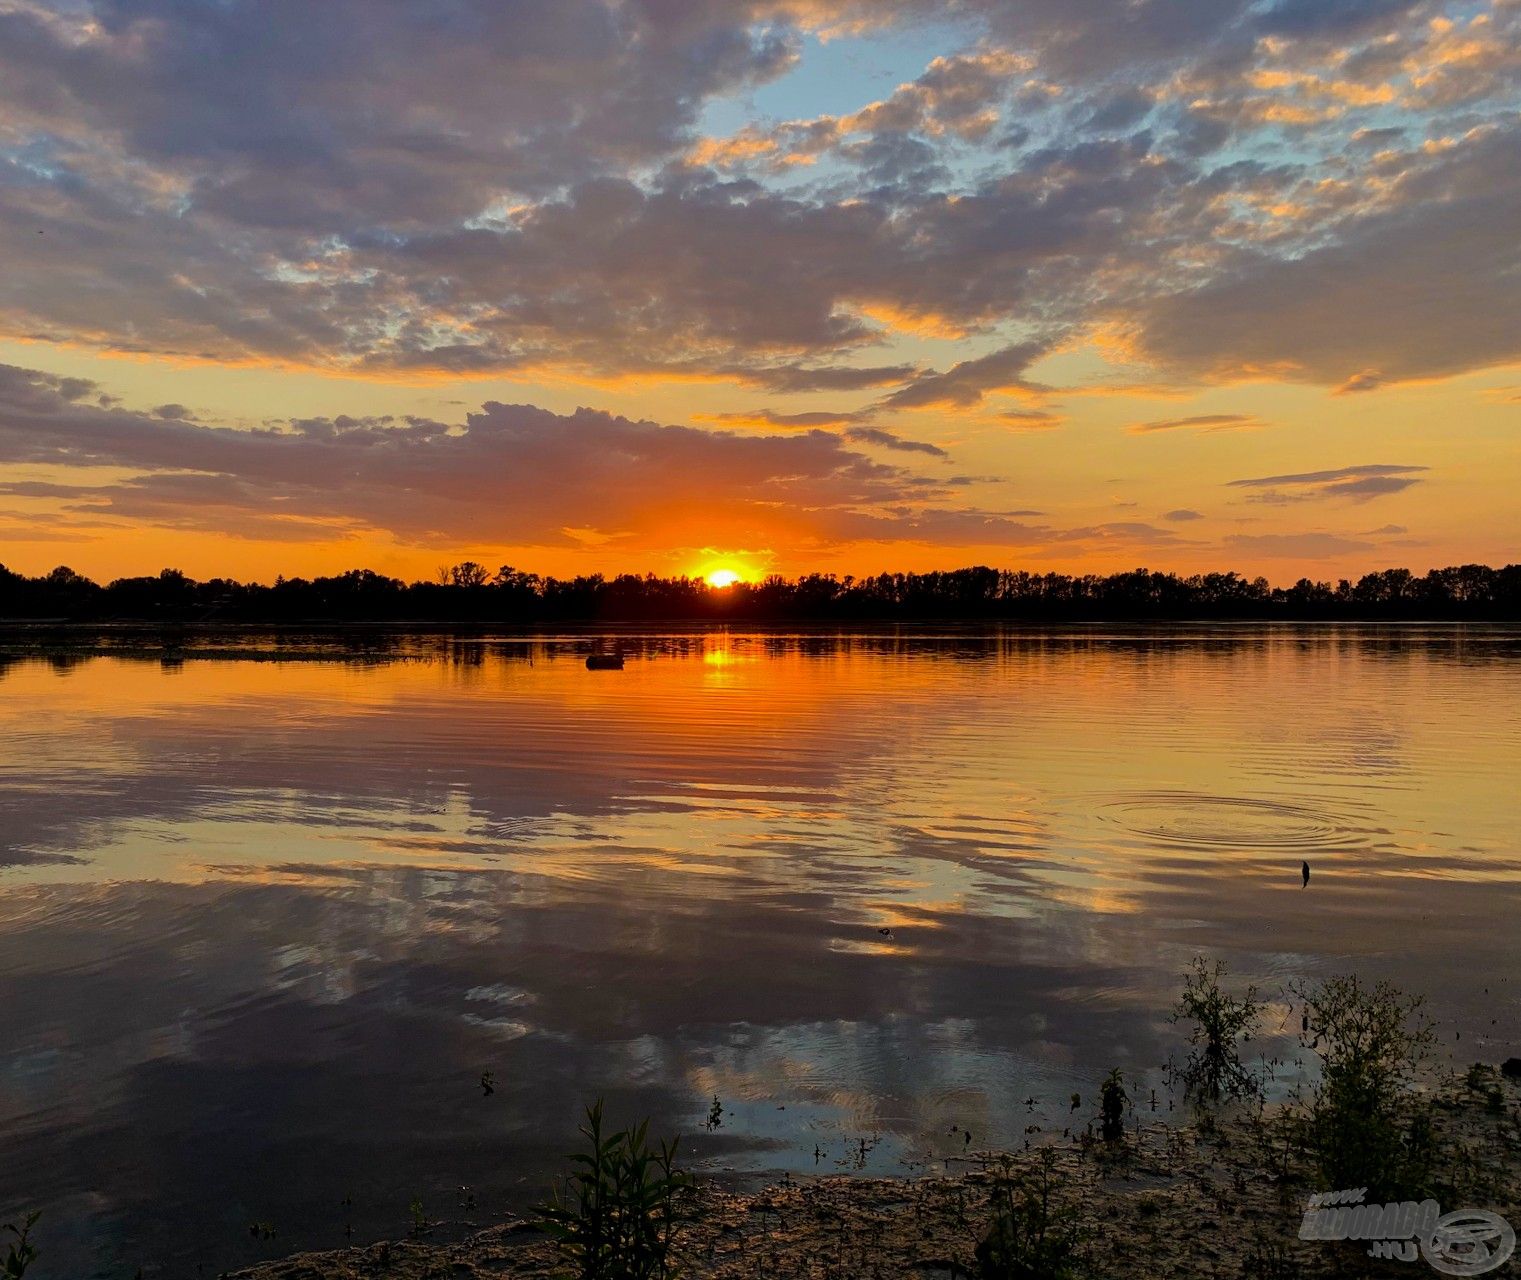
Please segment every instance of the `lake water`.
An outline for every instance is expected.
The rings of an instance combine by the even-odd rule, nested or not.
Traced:
[[[1459,1061],[1521,1054],[1521,869],[1516,778],[1521,777],[1521,632],[1506,628],[1330,627],[839,634],[625,633],[623,672],[586,671],[589,636],[373,638],[356,647],[262,641],[207,640],[162,662],[152,654],[15,656],[0,672],[0,1212],[38,1205],[48,1276],[197,1275],[285,1251],[404,1234],[413,1198],[433,1217],[480,1220],[540,1197],[589,1099],[688,1136],[688,1157],[707,1170],[904,1173],[978,1147],[1082,1121],[1109,1066],[1132,1072],[1144,1101],[1180,1037],[1166,1017],[1192,955],[1216,955],[1271,996],[1288,980],[1354,969],[1429,994],[1447,1046]],[[703,1125],[715,1093],[725,1110],[718,1128]],[[250,1238],[251,1222],[273,1224],[274,1243]]]

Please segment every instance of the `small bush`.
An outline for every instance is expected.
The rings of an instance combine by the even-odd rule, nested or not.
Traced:
[[[1129,1102],[1129,1097],[1125,1089],[1122,1074],[1117,1067],[1109,1072],[1100,1089],[1100,1129],[1102,1138],[1107,1142],[1117,1142],[1123,1138],[1124,1115]]]
[[[1186,1021],[1194,1023],[1188,1039],[1193,1048],[1183,1072],[1186,1091],[1196,1097],[1212,1101],[1256,1095],[1262,1083],[1243,1063],[1238,1046],[1256,1034],[1262,1013],[1255,986],[1249,986],[1239,999],[1228,995],[1220,984],[1226,970],[1219,960],[1210,965],[1203,956],[1196,957],[1172,1016],[1174,1022]]]
[[[427,1234],[430,1228],[423,1201],[419,1198],[415,1198],[408,1204],[409,1224],[409,1236],[420,1237]]]
[[[1486,1064],[1475,1063],[1468,1070],[1466,1076],[1467,1087],[1484,1098],[1490,1110],[1500,1113],[1504,1111],[1504,1093],[1495,1075],[1493,1068]]]
[[[1005,1163],[995,1177],[990,1196],[992,1219],[989,1230],[975,1250],[979,1280],[1064,1280],[1073,1275],[1080,1238],[1074,1213],[1057,1208],[1053,1202],[1054,1152],[1042,1150],[1035,1171],[1016,1176]]]
[[[1416,1104],[1409,1091],[1432,1046],[1432,1028],[1423,1019],[1423,999],[1406,995],[1385,981],[1368,988],[1354,975],[1331,978],[1315,989],[1300,983],[1289,988],[1304,1004],[1302,1041],[1320,1057],[1320,1078],[1310,1098],[1304,1127],[1309,1151],[1327,1185],[1333,1189],[1367,1188],[1369,1200],[1392,1200],[1417,1197],[1428,1189],[1435,1155],[1429,1115]]]
[[[19,1227],[11,1223],[0,1226],[0,1236],[11,1236],[0,1274],[7,1280],[20,1280],[38,1256],[38,1251],[30,1241],[30,1233],[40,1216],[40,1212],[33,1212],[27,1216]]]
[[[603,1133],[603,1104],[600,1100],[587,1110],[587,1124],[579,1130],[588,1140],[588,1149],[571,1157],[580,1167],[555,1189],[553,1203],[541,1207],[543,1229],[554,1237],[579,1280],[665,1280],[675,1274],[670,1258],[678,1197],[691,1186],[689,1176],[675,1167],[676,1139],[651,1148],[647,1139],[648,1121],[605,1137]]]

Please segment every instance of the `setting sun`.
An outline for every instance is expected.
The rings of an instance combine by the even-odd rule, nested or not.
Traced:
[[[732,568],[717,568],[706,573],[705,580],[709,586],[721,589],[732,586],[741,580],[741,575]]]

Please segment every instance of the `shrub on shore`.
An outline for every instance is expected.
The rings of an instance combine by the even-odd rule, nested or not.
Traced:
[[[690,1187],[690,1176],[675,1167],[676,1139],[650,1146],[647,1120],[634,1127],[603,1136],[603,1104],[600,1099],[587,1110],[587,1123],[580,1130],[589,1146],[571,1158],[580,1167],[555,1189],[553,1203],[541,1207],[543,1229],[553,1237],[578,1280],[667,1280],[675,1274],[671,1253],[678,1198]]]
[[[979,1280],[1064,1280],[1073,1275],[1080,1238],[1076,1214],[1055,1204],[1053,1193],[1055,1153],[1049,1149],[1043,1150],[1034,1169],[1017,1175],[1007,1162],[996,1171],[990,1193],[991,1225],[975,1250]]]
[[[1320,985],[1291,984],[1289,990],[1303,1005],[1301,1041],[1320,1058],[1320,1078],[1310,1091],[1301,1125],[1306,1148],[1324,1182],[1332,1189],[1366,1187],[1370,1199],[1395,1200],[1420,1196],[1429,1188],[1436,1156],[1429,1112],[1412,1097],[1411,1088],[1431,1049],[1433,1037],[1421,997],[1406,995],[1385,981],[1368,986],[1352,974],[1330,978]]]

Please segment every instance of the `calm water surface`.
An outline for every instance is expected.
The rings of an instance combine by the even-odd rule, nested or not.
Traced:
[[[1521,1053],[1521,888],[1515,779],[1521,775],[1521,632],[1501,628],[1243,629],[851,636],[714,633],[625,636],[626,670],[587,672],[588,637],[378,639],[369,653],[311,643],[294,654],[15,657],[0,663],[0,1208],[42,1206],[50,1276],[198,1275],[286,1250],[401,1234],[414,1197],[435,1217],[485,1219],[540,1196],[589,1098],[690,1135],[690,1157],[711,1170],[931,1169],[966,1144],[1020,1143],[1029,1124],[1068,1125],[1067,1098],[1118,1064],[1152,1084],[1179,1040],[1166,1015],[1189,957],[1205,951],[1273,993],[1288,979],[1354,969],[1430,993],[1447,1043],[1462,1061]],[[726,1111],[717,1131],[702,1126],[715,1093]],[[249,1239],[252,1221],[275,1225],[274,1245]]]

